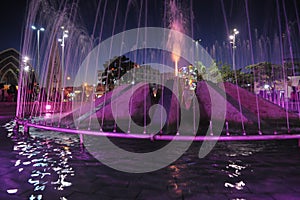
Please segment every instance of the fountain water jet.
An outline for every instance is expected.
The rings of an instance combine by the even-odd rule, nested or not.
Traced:
[[[19,101],[17,115],[21,123],[32,125],[39,123],[62,128],[56,130],[64,130],[72,127],[75,133],[90,131],[94,134],[93,123],[101,121],[99,131],[106,127],[113,132],[118,132],[117,119],[109,121],[108,110],[111,102],[115,100],[108,91],[105,91],[100,103],[96,100],[97,104],[93,111],[93,95],[95,91],[88,93],[87,85],[83,82],[73,87],[74,93],[79,92],[78,101],[66,102],[60,100],[63,95],[62,89],[68,86],[65,79],[69,73],[75,75],[86,56],[95,46],[94,38],[98,33],[101,42],[105,34],[105,21],[107,6],[117,10],[122,7],[119,0],[116,5],[111,6],[107,1],[98,4],[91,37],[86,28],[77,25],[80,21],[78,15],[79,10],[76,3],[69,5],[65,2],[56,4],[49,1],[32,1],[29,6],[30,13],[27,20],[28,25],[33,22],[46,24],[46,31],[41,41],[41,60],[39,68],[41,80],[39,84],[42,89],[39,95],[39,102],[30,103],[29,93],[26,89],[26,83],[20,84]],[[282,109],[273,107],[263,102],[258,95],[253,96],[255,100],[247,104],[243,99],[250,95],[238,87],[237,91],[242,93],[240,101],[232,90],[230,85],[224,90],[208,84],[208,91],[214,90],[220,98],[226,94],[224,98],[228,100],[227,95],[231,96],[227,106],[233,109],[226,114],[228,125],[224,128],[223,133],[233,132],[227,128],[234,127],[245,119],[248,123],[243,130],[232,131],[239,133],[251,126],[250,131],[256,126],[254,133],[260,132],[264,128],[269,129],[265,122],[268,118],[261,113],[262,105],[267,105],[281,113]],[[249,14],[248,1],[245,1],[245,8],[247,19],[248,39],[238,41],[237,46],[241,51],[237,52],[237,66],[243,66],[256,63],[269,58],[271,54],[279,54],[282,62],[282,70],[284,71],[284,51],[282,35],[282,29],[279,30],[279,38],[274,37],[274,44],[262,37],[256,37],[252,42],[252,33]],[[176,32],[186,33],[186,20],[183,13],[178,7],[175,1],[170,1],[169,5],[164,8],[165,18],[169,25],[164,25],[175,31],[169,36],[167,42],[169,46],[172,60],[175,64],[174,74],[178,77],[178,69],[184,60],[181,56],[186,48],[181,34],[176,34]],[[219,59],[230,64],[230,45],[225,42],[220,45],[216,43],[211,49],[212,55],[223,57]],[[70,35],[66,44],[63,56],[61,50],[57,45],[57,34],[62,24],[70,27]],[[143,129],[142,133],[147,133],[142,137],[137,138],[164,139],[164,135],[160,136],[153,135],[149,136],[146,128],[147,124],[148,105],[146,97],[141,104],[143,108]],[[35,52],[33,33],[26,29],[24,36],[23,53]],[[143,16],[143,10],[147,10],[148,1],[142,1],[137,15],[138,27],[142,26],[142,18],[145,17],[145,25],[147,25],[147,16]],[[285,116],[287,132],[291,132],[291,125],[297,122],[293,113],[285,109]],[[207,115],[206,121],[201,123],[211,123],[200,127],[214,132],[214,124],[208,111],[202,115]],[[118,11],[111,19],[112,33],[118,32]],[[131,1],[129,1],[126,8],[125,21],[123,28],[125,32],[130,11]],[[50,105],[54,109],[49,120],[44,112],[43,107]],[[197,129],[198,125],[194,117],[192,121],[193,133],[200,135],[201,131]],[[113,42],[106,47],[110,58],[115,56],[113,50]],[[130,119],[124,132],[131,133],[132,127]],[[278,24],[281,25],[280,5],[277,0],[278,12]],[[293,35],[287,34],[288,45],[292,46]],[[197,92],[197,101],[209,93]],[[140,61],[136,50],[133,57],[135,62]],[[200,61],[203,57],[201,50],[197,52],[202,55],[195,55]],[[75,124],[70,123],[71,116],[77,118]],[[151,91],[143,90],[144,95],[149,97]],[[195,115],[199,111],[192,105],[192,111]],[[205,103],[211,101],[208,99],[199,106],[208,107]],[[122,109],[122,105],[115,104],[116,110]],[[116,136],[129,137],[129,135],[116,133]],[[97,72],[93,71],[93,82],[97,77]],[[130,102],[130,110],[134,110],[132,98]],[[123,43],[119,43],[120,51],[125,48]],[[137,35],[136,43],[140,42],[141,35]],[[24,71],[21,71],[21,81],[25,76]],[[88,77],[89,71],[86,67],[84,73]],[[242,110],[250,111],[247,117]],[[237,103],[241,104],[241,108],[236,110]],[[236,118],[235,112],[239,112],[240,117]],[[226,13],[224,19],[228,28]],[[61,70],[63,61],[66,68]],[[132,90],[129,84],[127,92]],[[297,126],[293,126],[295,132],[297,132]],[[79,118],[87,113],[86,118]],[[144,60],[149,56],[143,54]],[[162,103],[166,96],[162,95]],[[148,32],[143,32],[145,38]],[[102,64],[97,60],[97,66]],[[205,64],[208,69],[211,64]],[[235,117],[229,118],[230,113]],[[97,24],[101,24],[100,31]],[[72,104],[73,108],[66,108]],[[118,114],[115,118],[122,118]],[[176,120],[178,128],[180,122]],[[283,71],[284,80],[287,80]],[[254,81],[257,76],[254,72]],[[125,92],[123,88],[119,93]],[[109,128],[111,122],[113,129]],[[231,133],[233,141],[235,136]],[[113,136],[110,132],[106,135]],[[285,12],[285,24],[287,22]],[[120,41],[127,45],[126,41]],[[175,109],[179,117],[178,109]],[[110,80],[107,75],[106,81]],[[247,63],[249,57],[251,62]],[[253,102],[255,107],[251,108]],[[199,113],[204,112],[202,108]],[[95,116],[98,111],[100,115]],[[172,138],[170,135],[165,138]],[[294,48],[289,48],[292,52]],[[57,108],[61,108],[58,113]],[[202,135],[199,140],[203,139]]]

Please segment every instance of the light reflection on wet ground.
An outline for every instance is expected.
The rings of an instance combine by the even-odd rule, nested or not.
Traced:
[[[195,143],[179,160],[165,168],[154,172],[142,174],[130,174],[110,169],[96,160],[84,149],[79,146],[78,136],[35,130],[30,131],[31,137],[15,137],[12,133],[11,124],[6,124],[6,129],[8,133],[9,148],[1,148],[1,177],[2,181],[0,199],[85,199],[209,199],[300,199],[300,152],[296,141],[271,141],[249,142],[219,142],[210,154],[202,160],[197,157],[201,143]],[[150,142],[142,145],[149,145],[154,144]]]

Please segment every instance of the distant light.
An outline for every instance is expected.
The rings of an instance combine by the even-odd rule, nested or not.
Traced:
[[[68,37],[68,34],[64,33],[63,37],[66,38]]]
[[[231,40],[235,39],[234,38],[234,35],[230,35],[229,38]]]
[[[62,38],[61,40],[59,37],[58,42],[62,42]]]
[[[29,59],[28,55],[27,57],[26,55],[23,59],[23,62],[27,62]]]
[[[51,105],[47,104],[46,106],[46,110],[50,110],[51,109]]]
[[[30,27],[34,30],[38,29],[33,25]]]
[[[267,84],[265,84],[264,87],[264,89],[269,89],[270,86]]]
[[[239,32],[236,28],[234,29],[233,30],[233,31],[235,35],[239,34]]]
[[[71,79],[69,75],[67,78],[67,80],[70,80]]]
[[[44,115],[46,116],[44,117],[48,119],[51,118],[51,113],[47,113]]]
[[[28,72],[30,68],[27,64],[24,68],[25,71]]]
[[[4,86],[4,90],[8,90],[10,86],[11,85],[5,84]]]
[[[201,42],[203,40],[199,39],[197,39],[193,41],[197,44]]]
[[[42,27],[38,30],[42,31],[45,31],[45,28]]]

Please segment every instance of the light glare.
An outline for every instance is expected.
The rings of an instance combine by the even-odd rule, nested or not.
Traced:
[[[25,71],[28,72],[30,68],[29,67],[27,64],[24,68]]]
[[[49,105],[46,105],[46,110],[50,110],[51,109],[51,105],[47,104]]]

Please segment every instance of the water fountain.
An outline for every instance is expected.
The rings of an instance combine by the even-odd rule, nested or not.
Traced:
[[[288,30],[283,38],[282,28],[271,37],[253,35],[249,15],[248,1],[245,1],[247,23],[243,31],[249,33],[245,40],[237,39],[233,47],[228,41],[221,45],[217,43],[208,49],[213,58],[190,36],[194,35],[185,31],[193,29],[193,18],[185,16],[178,2],[173,0],[165,4],[164,13],[165,27],[169,29],[147,27],[147,1],[142,1],[137,14],[137,29],[127,30],[126,24],[130,17],[131,7],[136,5],[130,0],[127,5],[120,1],[111,5],[107,0],[97,4],[94,22],[88,12],[79,13],[83,8],[90,7],[79,2],[67,2],[33,1],[29,4],[22,50],[22,55],[39,55],[37,60],[33,59],[32,64],[36,69],[39,80],[36,94],[26,88],[29,81],[24,70],[20,70],[20,79],[16,128],[20,125],[24,126],[24,132],[30,132],[29,127],[75,134],[79,134],[81,143],[84,143],[84,135],[103,136],[121,138],[158,140],[203,141],[258,140],[291,139],[299,139],[299,115],[263,99],[257,95],[239,86],[239,82],[247,81],[245,77],[239,77],[235,72],[235,84],[223,81],[214,59],[227,63],[236,63],[237,67],[252,65],[259,62],[268,61],[275,57],[281,66],[283,81],[287,87],[284,53],[292,57],[298,53],[299,30],[295,30],[300,20],[291,25],[288,21],[286,11],[282,15],[278,10],[277,15],[279,27],[285,25]],[[196,68],[187,73],[197,73],[203,80],[199,80],[196,88],[185,87],[190,80],[179,73],[180,69],[190,65]],[[28,28],[32,24],[42,24],[46,31],[39,37],[40,43],[35,43],[35,34]],[[126,6],[124,27],[117,25],[120,13],[107,13],[109,9],[117,9]],[[256,74],[255,68],[248,68],[254,70],[251,85],[256,81],[261,81],[262,74]],[[80,17],[81,13],[94,25],[89,28],[82,26],[84,20]],[[117,62],[118,56],[124,56],[132,60],[132,64]],[[293,74],[295,75],[295,63],[291,62]],[[286,105],[288,91],[284,89]],[[232,59],[234,48],[238,49]],[[201,74],[202,67],[207,69]],[[159,43],[152,42],[160,38]],[[64,42],[58,43],[59,37]],[[277,2],[277,8],[282,6]],[[111,37],[106,36],[111,31]],[[147,62],[150,67],[147,72]],[[143,80],[136,81],[143,76]],[[153,70],[158,66],[157,71]]]
[[[216,42],[212,45],[205,45],[205,29],[203,39],[198,39],[196,17],[198,1],[190,1],[189,5],[177,0],[154,3],[148,0],[112,1],[73,1],[33,0],[29,3],[21,53],[30,57],[29,62],[37,82],[21,67],[16,120],[6,126],[10,129],[14,124],[16,137],[12,136],[14,143],[14,151],[18,156],[14,163],[18,176],[21,172],[34,191],[27,190],[27,197],[39,199],[51,192],[62,199],[71,198],[83,190],[92,195],[94,186],[103,192],[103,185],[123,186],[125,180],[126,192],[139,187],[149,188],[148,181],[158,188],[161,180],[166,180],[169,192],[182,199],[190,195],[204,193],[199,188],[210,191],[225,190],[226,197],[221,194],[208,194],[218,199],[232,197],[243,200],[248,190],[255,191],[258,184],[250,179],[256,175],[266,177],[266,182],[273,187],[273,177],[268,177],[264,167],[261,174],[254,171],[261,168],[252,165],[265,166],[272,156],[261,157],[264,148],[278,153],[277,140],[298,140],[300,145],[299,123],[300,113],[289,109],[293,105],[299,108],[299,102],[288,102],[289,87],[295,85],[298,64],[295,59],[286,60],[299,54],[299,15],[295,22],[289,23],[284,0],[274,2],[275,18],[272,22],[278,24],[279,28],[272,35],[262,34],[265,30],[256,30],[251,19],[251,1],[239,1],[245,17],[238,28],[240,32],[231,43],[225,35],[223,43]],[[217,1],[224,18],[227,36],[233,32],[228,6],[225,1]],[[8,187],[7,193],[23,194],[23,187],[15,187]],[[46,30],[39,33],[39,39],[31,27],[32,23],[38,28],[42,27]],[[298,152],[294,149],[292,159],[286,163],[297,162]],[[143,190],[131,198],[143,198]],[[279,160],[270,162],[276,167],[281,165]],[[218,173],[227,176],[218,182]],[[288,165],[293,174],[297,167]],[[293,178],[288,184],[297,187]],[[287,172],[287,165],[279,172]],[[161,188],[150,194],[161,193]],[[210,186],[211,182],[221,183]],[[216,143],[217,153],[213,152]],[[192,153],[185,153],[192,148]],[[251,156],[260,153],[258,157]],[[243,176],[248,173],[249,178]]]

